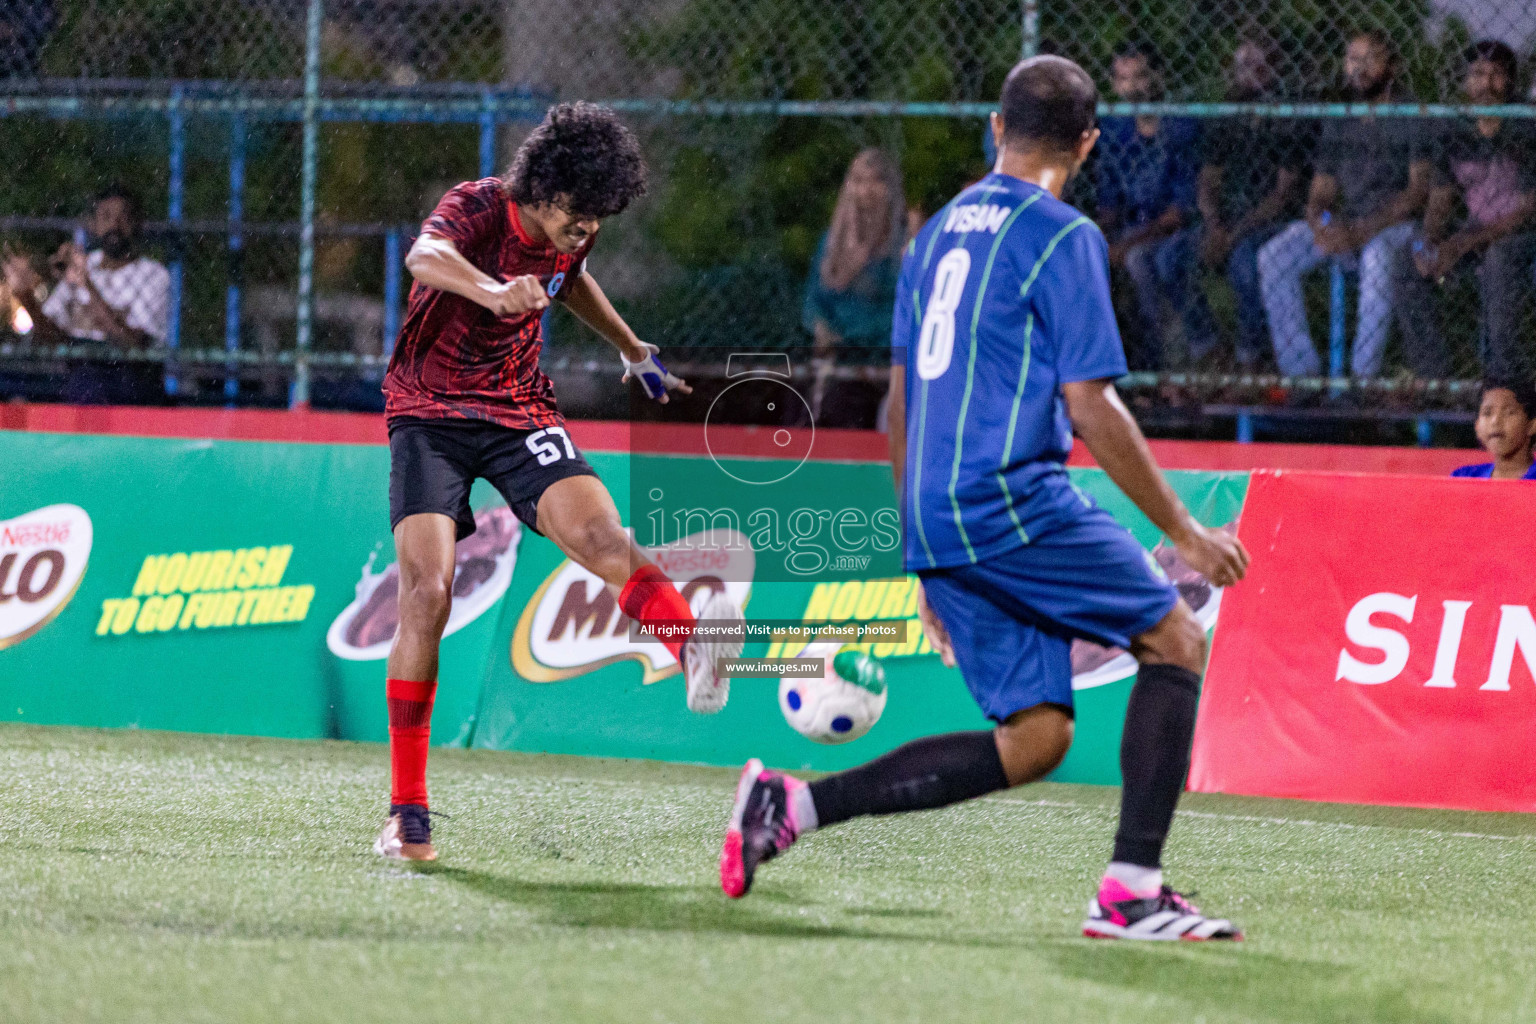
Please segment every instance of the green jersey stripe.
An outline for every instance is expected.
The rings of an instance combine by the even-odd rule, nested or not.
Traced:
[[[1002,456],[996,476],[1003,494],[1010,518],[1022,542],[1027,544],[1031,541],[1018,517],[1013,498],[1004,473],[1010,459],[1020,407],[1025,389],[1031,360],[1034,317],[1031,312],[1026,321],[1025,342],[1022,363],[1010,414],[1010,420],[1004,443]],[[1021,289],[1021,299],[1026,298],[1030,289],[1045,264],[1061,241],[1072,231],[1090,220],[1084,215],[1065,225],[1049,242],[1037,260]]]
[[[1092,221],[1086,216],[1080,216],[1059,230],[1051,239],[1034,265],[1030,273],[1021,287],[1020,294],[1021,298],[1026,297],[1046,262],[1053,253],[1061,241],[1076,228]]]
[[[917,497],[921,491],[921,474],[923,462],[923,450],[926,431],[926,416],[929,381],[922,380],[920,386],[918,429],[914,457],[909,456],[909,462],[915,465],[912,481],[907,498],[911,502],[912,512],[911,518],[914,524],[930,565],[936,565],[936,559],[927,538],[917,503]],[[925,249],[918,280],[926,276],[939,232],[933,232]],[[912,289],[915,322],[921,326],[923,314],[917,288]],[[940,215],[957,201],[958,197],[940,211]],[[916,239],[911,243],[914,253]]]
[[[1004,473],[1007,466],[1012,448],[1031,358],[1034,321],[1034,314],[1027,314],[1021,370],[1011,409],[1010,420],[1003,447],[1003,455],[996,475],[1003,494],[1010,519],[1024,544],[1030,543],[1029,535],[1019,519],[1013,498]]]
[[[999,249],[1006,235],[1019,216],[1033,204],[1043,193],[1036,193],[1015,208],[1000,228],[990,249],[977,290],[970,327],[966,382],[961,401],[955,432],[956,441],[948,492],[958,533],[972,564],[977,560],[963,523],[963,514],[957,498],[957,485],[963,456],[965,423],[974,386],[974,375],[978,343],[977,332],[982,304]]]

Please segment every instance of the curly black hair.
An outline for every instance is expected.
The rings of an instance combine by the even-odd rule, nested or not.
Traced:
[[[556,104],[519,148],[504,179],[509,196],[521,206],[553,203],[570,213],[601,218],[617,214],[646,191],[646,168],[637,139],[609,108],[585,102]]]

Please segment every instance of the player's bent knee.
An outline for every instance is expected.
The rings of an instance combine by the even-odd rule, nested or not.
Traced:
[[[412,576],[402,572],[399,593],[400,625],[402,629],[413,629],[440,634],[445,627],[450,614],[452,601],[451,582],[434,573],[426,573]]]
[[[629,537],[618,520],[604,515],[596,515],[585,520],[564,534],[572,552],[588,563],[628,557],[630,547]]]
[[[999,754],[1009,786],[1017,786],[1038,780],[1060,765],[1071,745],[1074,733],[1073,719],[1066,709],[1047,703],[1019,712],[997,727],[995,733]]]
[[[1131,653],[1142,664],[1159,663],[1176,665],[1197,673],[1203,673],[1207,652],[1207,639],[1203,628],[1189,607],[1181,600],[1154,628],[1135,638]]]

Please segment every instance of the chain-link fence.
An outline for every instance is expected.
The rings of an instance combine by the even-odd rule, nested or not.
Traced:
[[[1531,373],[1533,261],[1527,202],[1536,192],[1527,73],[1536,5],[1479,0],[1211,3],[1188,0],[575,0],[559,6],[518,0],[9,0],[1,4],[0,231],[8,243],[8,336],[0,331],[0,390],[83,400],[109,386],[197,402],[371,404],[403,307],[403,256],[423,215],[451,183],[501,169],[520,137],[553,99],[592,98],[616,105],[641,135],[653,177],[649,196],[609,225],[591,266],[641,334],[707,365],[714,350],[806,347],[848,379],[875,377],[890,280],[874,259],[858,274],[822,273],[821,242],[851,160],[872,147],[895,160],[908,221],[918,224],[989,166],[984,115],[1020,54],[1056,51],[1084,63],[1104,91],[1103,142],[1069,197],[1100,220],[1109,239],[1137,397],[1148,416],[1249,415],[1283,405],[1299,415],[1355,406],[1429,430],[1436,419],[1464,419],[1480,376]],[[597,340],[557,314],[546,359],[555,366],[608,359]],[[138,196],[144,231],[115,259],[110,221]],[[107,353],[136,371],[101,369]]]

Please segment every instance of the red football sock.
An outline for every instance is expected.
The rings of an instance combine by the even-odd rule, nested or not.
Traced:
[[[694,619],[690,606],[669,578],[653,564],[646,564],[639,568],[624,585],[619,596],[620,607],[629,618],[643,628],[656,623],[667,623],[674,627],[674,631],[653,633],[681,663],[682,648],[691,630]],[[679,622],[687,623],[689,629],[675,632],[675,624]]]
[[[435,680],[423,682],[388,678],[386,689],[388,707],[392,781],[391,804],[415,804],[427,806],[428,802],[425,777],[430,735],[430,722],[437,684]]]

